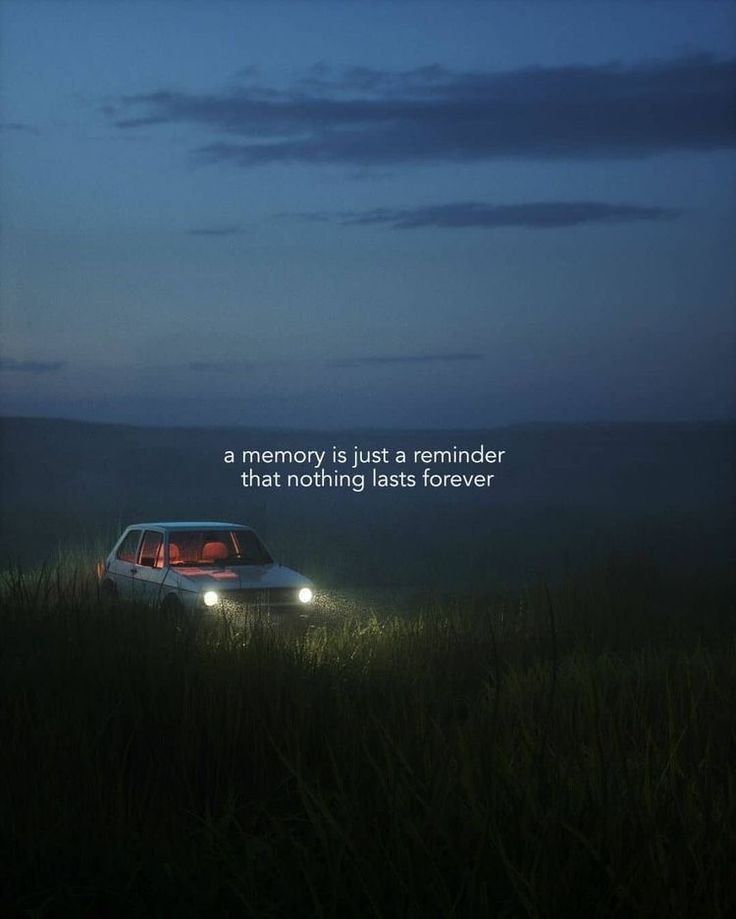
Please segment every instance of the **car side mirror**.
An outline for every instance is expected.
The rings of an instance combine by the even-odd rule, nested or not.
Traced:
[[[142,557],[140,562],[141,566],[155,568],[155,556],[145,556],[147,557]]]

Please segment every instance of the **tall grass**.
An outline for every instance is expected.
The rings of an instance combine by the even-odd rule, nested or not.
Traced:
[[[736,907],[732,877],[736,856],[736,729],[731,706],[736,695],[736,662],[730,588],[662,581],[646,566],[625,566],[580,577],[550,590],[540,587],[514,593],[456,598],[378,616],[355,604],[328,603],[308,626],[291,628],[264,620],[210,625],[167,619],[147,608],[104,603],[86,575],[60,569],[6,574],[0,589],[0,713],[3,725],[0,794],[5,914],[62,915],[317,917],[599,917],[607,916],[728,917]]]

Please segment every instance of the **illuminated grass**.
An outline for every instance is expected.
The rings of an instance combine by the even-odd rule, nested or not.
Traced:
[[[4,576],[0,625],[1,810],[5,913],[33,915],[417,916],[610,916],[725,917],[735,908],[730,881],[736,858],[736,734],[731,706],[736,694],[736,655],[728,590],[659,581],[654,571],[636,566],[581,577],[549,592],[542,588],[501,596],[455,598],[381,615],[331,594],[312,623],[292,628],[257,621],[208,627],[164,619],[150,609],[103,603],[87,577],[57,570]]]

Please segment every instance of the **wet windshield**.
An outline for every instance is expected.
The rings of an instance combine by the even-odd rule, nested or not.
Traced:
[[[224,566],[253,565],[271,564],[273,560],[253,530],[204,530],[191,530],[171,531],[169,539],[169,565],[176,567],[196,565]]]

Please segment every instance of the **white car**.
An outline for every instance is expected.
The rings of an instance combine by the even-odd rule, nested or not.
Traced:
[[[172,612],[188,611],[231,612],[252,608],[289,612],[307,610],[314,599],[314,585],[308,578],[274,560],[253,529],[243,524],[201,521],[133,523],[122,534],[115,546],[98,571],[103,594],[150,604]]]

